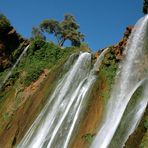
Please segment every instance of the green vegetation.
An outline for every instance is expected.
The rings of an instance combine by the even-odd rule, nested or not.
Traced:
[[[107,88],[105,89],[108,89],[104,92],[100,92],[102,93],[100,94],[105,100],[106,101],[108,100],[113,84],[115,80],[116,72],[118,67],[118,63],[116,61],[114,53],[113,54],[110,50],[105,56],[105,57],[100,68],[99,75],[99,77],[104,78],[106,83],[107,83]],[[111,48],[110,49],[111,51]]]
[[[60,22],[56,20],[52,19],[47,19],[40,23],[39,27],[33,27],[32,34],[32,38],[40,38],[44,40],[46,39],[44,35],[43,34],[45,33],[52,34],[54,35],[56,39],[58,44],[60,47],[64,45],[65,41],[69,40],[70,41],[72,46],[80,46],[82,41],[84,41],[84,36],[80,31],[79,33],[79,28],[80,28],[75,19],[74,16],[73,16],[69,14],[65,14],[64,18],[65,19]]]
[[[148,0],[144,0],[143,7],[143,13],[146,14],[148,13]]]
[[[13,74],[10,79],[10,80],[14,80],[13,81],[18,79],[18,77],[21,77],[21,84],[23,84],[26,86],[27,86],[32,82],[36,81],[40,75],[44,70],[45,69],[51,69],[51,68],[62,60],[63,60],[69,55],[76,50],[74,47],[62,49],[52,43],[44,42],[44,41],[37,38],[38,39],[36,39],[32,41],[26,57],[21,61],[19,65],[15,70]]]
[[[80,42],[84,39],[84,35],[82,35],[79,31],[79,26],[76,22],[75,18],[71,15],[70,14],[66,14],[61,22],[54,20],[45,20],[37,27],[33,27],[32,32],[32,37],[30,41],[30,46],[26,54],[22,59],[19,64],[14,70],[11,76],[7,82],[6,83],[4,87],[5,89],[5,86],[10,86],[15,85],[16,82],[20,84],[17,86],[29,86],[32,82],[36,81],[46,68],[48,71],[62,61],[66,60],[67,57],[74,52],[78,50],[75,46],[79,46],[79,49],[80,50],[86,51],[90,50],[88,46],[85,44]],[[7,56],[12,56],[11,63],[15,63],[16,60],[19,56],[24,48],[24,43],[21,43],[18,48],[9,52]],[[10,23],[4,15],[0,14],[0,28],[2,28],[0,31],[10,26],[11,27]],[[59,45],[55,45],[55,44],[51,42],[47,42],[46,40],[45,33],[47,36],[47,33],[52,34],[57,38],[58,44]],[[0,73],[0,80],[3,81],[5,77],[10,70],[9,68],[4,68]],[[67,48],[61,47],[64,43],[66,40],[70,40],[72,45],[72,47],[65,47]]]
[[[9,26],[10,28],[10,23],[8,19],[2,14],[0,14],[0,33],[3,33]]]
[[[36,39],[37,38],[43,40],[47,39],[46,38],[42,33],[39,27],[33,27],[32,30],[32,34],[31,32],[32,36],[32,39]]]
[[[106,75],[108,83],[110,84],[108,85],[112,85],[113,84],[113,80],[116,74],[117,66],[115,59],[110,59],[112,60],[105,59],[104,64],[102,67],[102,69],[101,69],[104,74]],[[113,55],[111,54],[110,54],[111,56]]]
[[[93,141],[93,137],[96,135],[89,133],[87,134],[82,137],[86,142],[91,143]]]

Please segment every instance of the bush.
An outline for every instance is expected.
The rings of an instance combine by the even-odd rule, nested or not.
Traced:
[[[31,43],[30,47],[32,51],[35,51],[39,49],[44,46],[45,42],[42,38],[38,37],[37,37],[31,41]]]

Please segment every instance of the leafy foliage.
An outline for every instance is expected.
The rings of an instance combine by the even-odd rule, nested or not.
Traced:
[[[73,52],[74,52],[75,48],[66,48],[62,49],[55,45],[51,42],[49,43],[42,40],[42,39],[37,38],[33,40],[32,39],[31,44],[26,57],[22,59],[22,60],[19,65],[14,72],[10,79],[11,80],[17,80],[20,76],[21,80],[21,83],[26,86],[27,86],[32,82],[36,81],[40,75],[44,70],[45,69],[51,69],[51,68],[62,60],[63,60],[69,55]]]
[[[81,41],[85,40],[84,39],[84,35],[79,32],[78,29],[80,28],[78,24],[77,24],[75,19],[72,15],[68,14],[65,14],[64,19],[60,24],[61,28],[62,28],[61,31],[62,29],[61,35],[63,39],[63,41],[68,40],[70,40],[73,46],[80,46]]]
[[[47,20],[49,19],[44,20],[40,25],[41,31],[44,32],[48,33],[49,34],[53,34],[56,38],[59,46],[63,46],[64,42],[67,40],[71,41],[71,44],[74,46],[79,46],[81,45],[81,41],[85,40],[84,39],[84,35],[78,31],[80,27],[79,26],[76,22],[75,18],[71,15],[69,14],[65,14],[64,19],[64,20],[60,22],[53,19]]]
[[[42,33],[39,27],[33,27],[32,30],[32,39],[38,38],[39,39],[45,40],[46,39],[44,35]]]

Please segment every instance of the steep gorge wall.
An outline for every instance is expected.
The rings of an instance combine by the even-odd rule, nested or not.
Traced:
[[[0,27],[0,71],[2,71],[7,68],[11,66],[11,65],[18,57],[21,53],[24,47],[25,48],[28,44],[30,42],[26,39],[25,39],[20,35],[19,35],[13,27],[13,26],[9,25],[11,26],[7,26],[5,29],[1,29]],[[18,48],[19,46],[19,50]]]

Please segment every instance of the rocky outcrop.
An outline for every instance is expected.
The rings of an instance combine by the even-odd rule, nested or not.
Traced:
[[[128,26],[126,29],[126,30],[122,39],[115,45],[109,47],[110,49],[110,53],[114,55],[117,62],[120,62],[118,61],[122,60],[123,56],[123,52],[125,48],[127,41],[128,38],[132,31],[133,26]],[[99,50],[99,51],[95,53],[94,58],[96,59],[102,52],[105,48],[101,50]]]
[[[128,26],[126,29],[125,34],[124,32],[124,37],[120,40],[118,44],[113,46],[112,51],[113,52],[115,53],[116,60],[118,61],[122,60],[123,56],[123,52],[125,48],[128,38],[131,33],[133,26]]]
[[[11,63],[13,63],[22,51],[23,49],[23,47],[27,46],[29,42],[28,40],[21,37],[12,26],[9,26],[4,29],[0,29],[0,71],[2,71],[7,68],[11,66]],[[22,46],[22,48],[18,49],[19,45],[20,46]],[[16,51],[17,48],[18,50]]]

